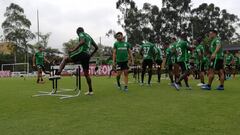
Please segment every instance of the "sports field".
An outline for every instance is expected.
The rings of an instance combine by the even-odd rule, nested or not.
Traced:
[[[203,91],[195,85],[199,82],[190,80],[193,90],[185,90],[177,91],[168,85],[169,80],[163,80],[161,84],[155,84],[151,87],[145,86],[141,87],[135,83],[130,84],[128,93],[123,92],[115,88],[115,79],[111,79],[104,77],[96,77],[92,79],[95,92],[95,96],[88,96],[82,95],[76,98],[61,100],[56,97],[31,97],[40,90],[47,90],[51,88],[51,83],[47,81],[42,85],[36,84],[34,78],[10,78],[0,79],[0,134],[3,135],[238,135],[240,132],[240,92],[239,79],[227,81],[225,87],[226,91]],[[60,82],[60,88],[71,88],[74,83],[74,78],[63,78]],[[84,77],[82,81],[84,93],[87,89]],[[217,81],[215,81],[213,86],[217,87]]]

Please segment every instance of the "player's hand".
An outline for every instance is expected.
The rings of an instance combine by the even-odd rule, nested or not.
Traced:
[[[216,58],[216,54],[212,54],[211,59],[212,60],[214,60]]]

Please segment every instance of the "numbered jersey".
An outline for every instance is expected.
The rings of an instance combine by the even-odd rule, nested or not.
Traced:
[[[176,48],[177,58],[177,62],[184,62],[188,61],[188,45],[187,41],[181,40],[180,39],[177,43]]]
[[[156,47],[155,49],[156,51],[155,50],[156,54],[155,60],[162,60],[163,58],[162,50],[161,49]]]
[[[84,40],[84,44],[79,47],[80,48],[75,51],[70,53],[70,57],[72,57],[76,55],[81,53],[85,53],[90,54],[90,49],[92,44],[96,44],[95,42],[91,37],[91,36],[84,32],[83,32],[79,34],[79,41]]]
[[[144,61],[145,59],[149,59],[153,60],[155,52],[155,49],[154,44],[150,43],[151,42],[148,42],[144,43],[141,47],[141,48],[143,51],[143,57]]]

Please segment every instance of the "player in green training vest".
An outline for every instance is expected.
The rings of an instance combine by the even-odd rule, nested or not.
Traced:
[[[205,69],[207,62],[206,60],[208,59],[205,57],[208,57],[204,55],[206,55],[204,47],[202,44],[202,39],[200,38],[199,37],[196,41],[196,45],[197,45],[194,51],[194,54],[195,62],[197,65],[197,70],[199,71],[200,83],[199,82],[198,86],[206,85],[205,84],[204,78],[206,70]]]
[[[218,35],[218,32],[215,30],[211,30],[209,33],[209,37],[212,41],[211,42],[210,49],[211,57],[210,61],[211,60],[210,68],[208,74],[208,83],[207,85],[203,85],[202,88],[204,90],[211,90],[211,86],[214,78],[215,72],[218,72],[220,79],[220,84],[217,88],[217,90],[224,90],[224,82],[225,78],[224,71],[224,56],[221,42],[217,35]]]
[[[238,73],[240,69],[240,56],[239,58],[237,51],[234,56],[234,65],[233,63],[234,67],[233,78],[235,78],[235,75],[238,74]]]
[[[177,55],[177,63],[180,67],[182,71],[182,72],[179,79],[178,79],[176,83],[174,83],[174,87],[178,90],[181,88],[179,88],[179,84],[180,84],[182,80],[184,80],[186,85],[187,89],[191,89],[191,88],[188,83],[188,77],[190,74],[190,70],[188,66],[189,65],[188,52],[190,50],[191,50],[189,46],[188,47],[187,36],[184,32],[183,34],[181,34],[180,38],[177,43],[176,49]]]
[[[44,74],[49,74],[49,73],[45,71],[44,62],[47,61],[45,62],[50,63],[46,58],[44,55],[43,49],[40,45],[40,47],[38,47],[38,52],[34,54],[36,55],[33,56],[33,67],[37,67],[38,74],[37,75],[37,83],[43,83],[42,72],[46,73]]]
[[[93,92],[91,80],[89,73],[89,62],[91,57],[97,52],[98,48],[97,44],[95,42],[92,38],[92,37],[83,31],[85,30],[81,27],[79,27],[76,32],[79,38],[79,45],[78,45],[74,48],[69,50],[69,55],[64,57],[60,65],[60,67],[56,75],[60,75],[65,66],[67,62],[72,62],[76,64],[80,63],[82,66],[85,78],[86,78],[89,89],[89,91],[84,95],[93,95]],[[93,46],[94,47],[94,51],[92,52],[90,52],[90,48]]]
[[[157,47],[155,47],[156,52],[155,50],[156,53],[155,60],[157,69],[158,83],[160,83],[161,79],[161,70],[163,59],[163,54],[161,48]]]
[[[131,63],[133,66],[133,62],[134,63],[131,49],[131,45],[128,43],[124,41],[124,38],[122,32],[118,32],[115,36],[117,40],[114,44],[113,55],[113,67],[116,67],[117,73],[117,85],[119,89],[121,89],[120,78],[123,71],[124,75],[124,81],[125,85],[123,90],[126,92],[128,91],[128,72],[129,66],[128,68],[129,59]]]
[[[155,53],[155,46],[154,44],[149,42],[150,41],[144,41],[144,44],[142,44],[140,50],[140,54],[143,56],[142,67],[141,81],[141,85],[145,84],[144,83],[144,76],[146,72],[147,66],[148,68],[148,83],[149,87],[151,85],[152,71],[153,64]]]
[[[231,77],[232,72],[233,68],[234,59],[234,55],[228,51],[226,51],[225,64],[226,66],[225,71],[226,75],[226,79],[230,79]]]

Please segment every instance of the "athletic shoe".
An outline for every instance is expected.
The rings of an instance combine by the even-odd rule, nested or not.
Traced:
[[[186,90],[192,90],[192,87],[188,86],[190,87],[186,87]]]
[[[219,86],[215,89],[220,91],[224,90],[224,87],[223,86]]]
[[[173,83],[173,86],[177,89],[175,90],[180,90],[179,85],[177,83]]]
[[[153,85],[151,84],[147,84],[148,87],[151,87]]]
[[[94,94],[93,92],[86,92],[85,95],[89,95],[90,96]]]
[[[145,84],[143,83],[138,84],[141,86],[142,86]]]
[[[211,87],[207,85],[204,85],[200,88],[203,90],[211,90]]]
[[[123,91],[126,92],[128,92],[128,87],[125,87]]]
[[[200,83],[196,85],[200,87],[206,84],[203,83]]]

